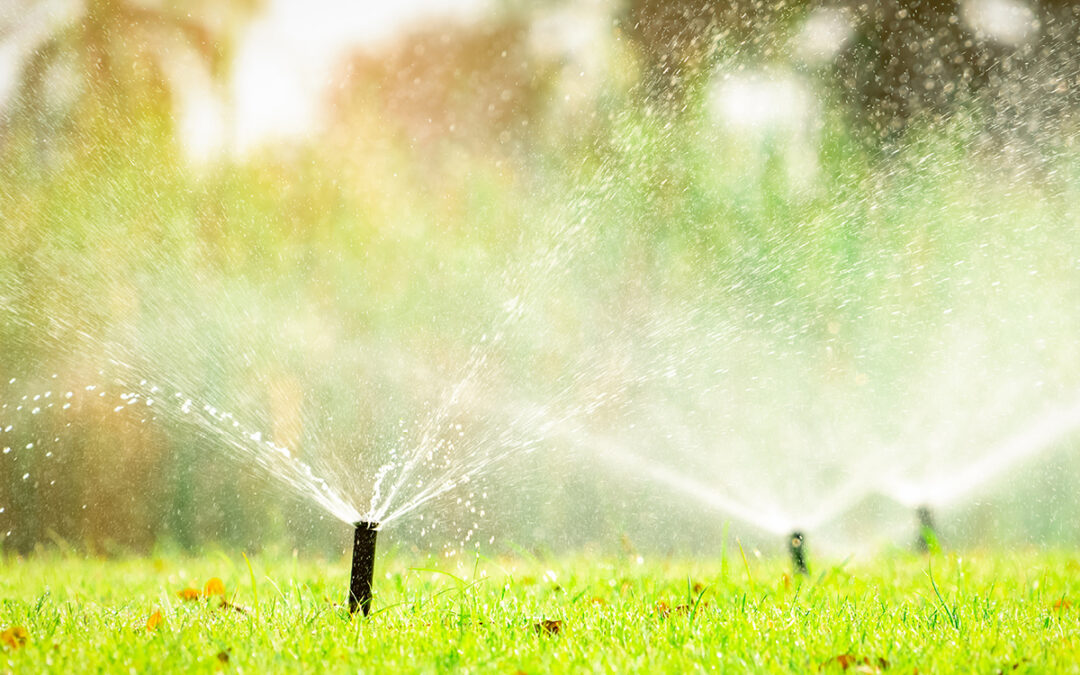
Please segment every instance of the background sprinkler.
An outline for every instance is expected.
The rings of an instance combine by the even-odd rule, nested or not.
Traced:
[[[792,561],[794,573],[798,575],[808,575],[809,571],[806,561],[804,543],[804,536],[801,532],[797,531],[790,534],[789,545],[789,550]]]
[[[918,522],[918,534],[915,543],[916,550],[921,553],[926,553],[934,549],[938,548],[938,537],[932,510],[927,506],[923,505],[916,508],[916,515]]]
[[[379,523],[361,521],[356,523],[349,595],[349,613],[355,613],[359,607],[365,616],[369,614],[372,596],[372,585],[377,534]]]

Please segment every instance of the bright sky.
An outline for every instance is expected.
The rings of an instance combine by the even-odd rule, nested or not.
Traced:
[[[251,24],[243,39],[234,68],[233,94],[235,103],[235,149],[242,152],[269,138],[307,133],[320,124],[320,105],[323,93],[335,85],[333,78],[341,76],[343,69],[337,67],[351,49],[389,39],[411,24],[450,17],[461,19],[479,16],[488,6],[488,0],[397,0],[393,2],[377,2],[370,0],[271,0],[264,14]]]

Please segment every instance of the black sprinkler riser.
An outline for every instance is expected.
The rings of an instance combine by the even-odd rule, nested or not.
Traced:
[[[349,613],[355,613],[359,607],[365,616],[369,614],[372,597],[372,588],[378,523],[360,521],[356,523],[353,552],[349,596]]]
[[[791,534],[789,538],[789,550],[792,561],[793,570],[796,575],[809,575],[809,569],[806,561],[805,544],[805,537],[801,532],[797,531]]]
[[[915,543],[916,550],[921,553],[926,553],[930,551],[932,542],[936,543],[938,540],[938,535],[933,512],[929,506],[923,505],[916,508],[916,515],[918,522],[918,534]]]

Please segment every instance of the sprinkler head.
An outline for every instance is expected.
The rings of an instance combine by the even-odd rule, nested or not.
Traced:
[[[918,523],[918,534],[916,538],[915,545],[916,551],[920,553],[927,553],[939,547],[939,540],[933,513],[929,506],[923,505],[916,508],[916,516]]]
[[[805,549],[805,539],[803,534],[799,531],[794,531],[789,538],[789,552],[792,560],[793,570],[796,575],[809,575],[809,570],[806,560]]]
[[[372,583],[374,571],[376,540],[379,523],[360,521],[355,524],[355,531],[349,597],[349,613],[355,613],[359,607],[365,616],[369,614],[372,597]]]

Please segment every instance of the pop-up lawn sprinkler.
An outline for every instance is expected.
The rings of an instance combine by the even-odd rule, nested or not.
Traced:
[[[790,535],[789,542],[789,551],[791,556],[794,573],[798,575],[808,575],[809,573],[805,552],[805,542],[804,535],[799,531],[795,531]]]
[[[374,522],[356,522],[349,595],[349,613],[355,613],[359,607],[365,616],[369,614],[372,597],[372,584],[374,568],[376,541],[379,524]]]
[[[921,553],[926,553],[937,548],[939,541],[935,522],[932,510],[927,506],[923,505],[916,508],[916,515],[918,522],[918,534],[915,543],[916,550]]]

